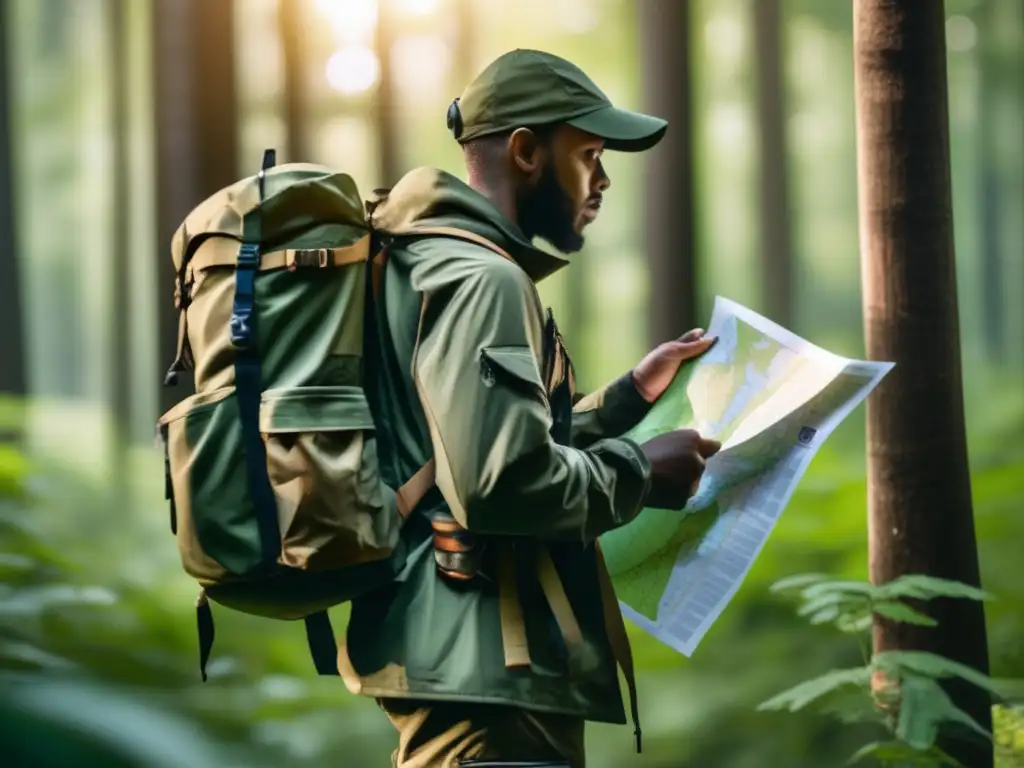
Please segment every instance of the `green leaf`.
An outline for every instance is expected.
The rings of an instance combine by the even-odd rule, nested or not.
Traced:
[[[876,599],[886,599],[907,598],[927,600],[939,597],[962,598],[983,601],[990,601],[994,599],[992,595],[976,587],[959,582],[925,575],[912,574],[899,577],[875,588]]]
[[[933,691],[938,685],[933,679],[914,676],[908,676],[901,679],[900,692],[899,717],[895,733],[898,738],[916,750],[925,751],[935,745],[940,722],[945,718],[942,701],[932,698]]]
[[[848,760],[847,764],[852,765],[866,758],[870,757],[883,764],[896,764],[902,766],[930,766],[934,768],[936,764],[953,768],[963,768],[961,765],[938,749],[934,748],[924,751],[916,750],[901,741],[872,742],[861,748]]]
[[[905,671],[936,678],[959,677],[983,689],[998,695],[998,686],[991,678],[964,664],[930,653],[918,651],[888,651],[875,654],[872,659],[872,667],[887,671],[896,671],[902,677]]]
[[[809,617],[810,624],[818,625],[830,622],[839,618],[841,614],[839,607],[835,605],[830,605],[819,610]]]
[[[859,607],[867,602],[865,597],[841,593],[827,593],[815,597],[802,604],[798,610],[798,615],[805,617],[816,613],[826,608],[836,608],[836,618],[841,607],[854,606]]]
[[[925,614],[911,608],[903,603],[895,602],[883,602],[879,603],[874,603],[872,607],[872,611],[895,621],[923,626],[937,626],[938,622]]]
[[[883,724],[887,716],[879,710],[874,699],[866,690],[849,687],[837,691],[829,697],[827,703],[823,703],[820,710],[822,714],[830,715],[844,724],[867,723],[867,722]]]
[[[776,711],[784,709],[794,712],[827,694],[845,685],[866,685],[870,682],[871,670],[868,666],[848,669],[833,670],[819,677],[806,681],[783,692],[758,705],[758,711]]]
[[[816,573],[808,573],[790,576],[777,581],[772,584],[769,589],[773,592],[781,592],[794,589],[802,588],[829,579],[829,575]]]
[[[869,598],[873,596],[876,588],[868,582],[845,580],[834,580],[814,584],[804,589],[801,595],[803,599],[810,600],[819,596],[830,594],[844,595],[850,597]]]
[[[939,683],[933,679],[907,675],[904,679],[904,692],[908,683],[912,683],[918,694],[927,701],[928,710],[941,720],[959,723],[968,727],[987,739],[992,739],[992,734],[983,727],[967,713],[955,705],[955,704]]]
[[[873,624],[873,618],[869,610],[865,610],[856,612],[845,614],[837,619],[836,624],[837,628],[841,631],[848,634],[857,634],[869,630]]]

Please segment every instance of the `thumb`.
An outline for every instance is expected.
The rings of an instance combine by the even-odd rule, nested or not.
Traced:
[[[693,342],[702,338],[705,334],[705,330],[701,328],[696,328],[689,331],[679,338],[677,341],[682,342]]]
[[[720,451],[722,443],[716,440],[708,438],[698,438],[697,450],[704,459],[709,458]]]

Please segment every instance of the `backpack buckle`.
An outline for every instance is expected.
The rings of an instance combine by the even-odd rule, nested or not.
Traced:
[[[330,266],[331,256],[331,249],[321,248],[319,249],[308,249],[294,250],[287,264],[287,268],[291,271],[301,268],[326,268]]]

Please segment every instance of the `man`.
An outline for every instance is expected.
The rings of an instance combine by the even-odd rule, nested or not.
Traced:
[[[403,534],[410,555],[406,568],[389,588],[355,603],[339,666],[350,690],[376,698],[400,733],[393,765],[408,768],[502,765],[584,766],[584,721],[626,722],[615,662],[622,666],[632,689],[632,667],[621,619],[595,538],[632,520],[644,506],[682,509],[718,444],[687,430],[665,434],[641,446],[619,437],[641,420],[683,362],[713,344],[697,330],[656,349],[628,374],[575,405],[573,369],[549,312],[546,317],[534,284],[567,263],[531,245],[539,236],[564,253],[578,251],[610,184],[601,162],[603,150],[640,151],[657,144],[667,128],[662,120],[617,109],[582,71],[563,59],[536,51],[516,50],[494,61],[449,109],[448,124],[465,151],[469,185],[433,168],[413,170],[373,209],[376,226],[394,236],[378,291],[376,361],[369,373],[379,431],[375,445],[388,484],[399,489],[433,458],[435,486],[410,517]],[[468,231],[472,241],[438,227]]]

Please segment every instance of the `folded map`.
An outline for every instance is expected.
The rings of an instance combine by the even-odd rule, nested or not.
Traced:
[[[894,364],[846,359],[822,349],[735,302],[717,296],[707,333],[719,339],[706,354],[683,365],[668,389],[645,418],[627,437],[641,443],[659,434],[678,428],[691,428],[722,442],[722,450],[709,460],[699,488],[683,512],[646,508],[630,523],[599,538],[624,615],[664,643],[689,656],[739,588],[819,447],[834,429],[874,389]]]

